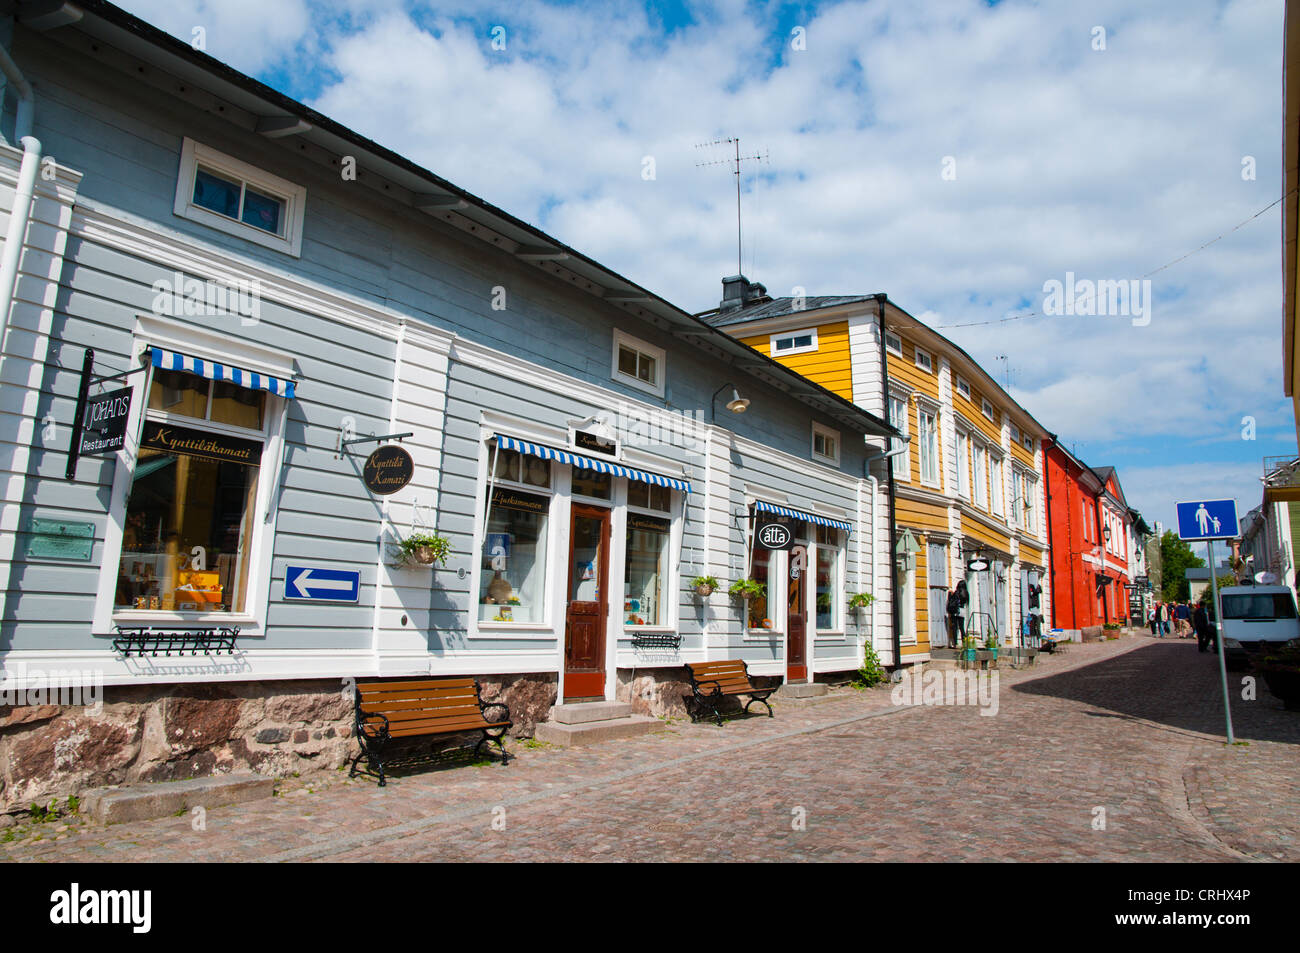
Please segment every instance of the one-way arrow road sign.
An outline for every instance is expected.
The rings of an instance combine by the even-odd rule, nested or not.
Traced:
[[[286,599],[339,602],[358,602],[360,571],[329,569],[291,565],[286,567],[284,593]]]

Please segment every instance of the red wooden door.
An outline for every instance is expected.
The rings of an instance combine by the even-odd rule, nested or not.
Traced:
[[[807,547],[797,544],[789,552],[788,606],[786,659],[787,669],[787,682],[804,682],[807,678],[806,649],[807,609],[806,591],[807,587]]]
[[[610,514],[608,510],[574,503],[572,507],[570,533],[568,599],[566,615],[564,699],[603,698],[605,690],[605,629],[608,612],[607,578],[610,529]]]

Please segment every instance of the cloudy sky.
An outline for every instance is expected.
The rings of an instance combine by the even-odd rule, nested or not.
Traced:
[[[1153,521],[1173,522],[1173,500],[1234,495],[1242,513],[1259,503],[1262,456],[1296,452],[1295,425],[1281,379],[1280,209],[1276,206],[1185,260],[1156,271],[1250,218],[1281,196],[1281,0],[1090,2],[855,0],[819,3],[596,0],[578,3],[274,0],[271,18],[266,0],[118,0],[133,12],[188,41],[201,25],[211,53],[536,225],[682,307],[697,311],[717,305],[721,277],[736,270],[734,182],[714,140],[738,136],[743,154],[767,157],[745,165],[743,270],[777,295],[881,292],[964,347],[1088,464],[1118,466],[1128,499]],[[1044,315],[1044,283],[1075,280],[1151,280],[1151,317]]]

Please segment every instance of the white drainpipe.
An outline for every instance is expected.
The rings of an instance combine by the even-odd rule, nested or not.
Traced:
[[[0,68],[13,86],[17,97],[15,139],[20,142],[24,150],[2,258],[0,262],[0,314],[3,324],[0,334],[0,342],[6,337],[15,288],[19,261],[29,221],[35,181],[41,158],[41,142],[32,136],[34,109],[34,94],[32,88],[4,47],[0,45]]]
[[[36,178],[41,158],[41,142],[32,136],[35,93],[4,47],[0,45],[0,69],[8,79],[17,97],[15,138],[24,148],[0,266],[0,363],[5,352],[20,258],[29,223]],[[0,516],[0,540],[0,564],[11,565],[15,552],[16,511],[27,475],[27,453],[24,447],[16,451],[13,461],[5,461],[4,468],[11,474],[0,502],[3,506]],[[7,580],[0,580],[0,619],[7,608]]]
[[[878,545],[876,521],[876,512],[878,489],[878,479],[873,475],[868,474],[867,479],[871,486],[871,504],[870,513],[871,541],[870,564],[871,591],[874,596],[877,583],[877,555]],[[870,637],[873,649],[877,630],[877,605],[878,597],[871,602],[869,609],[870,629]],[[896,659],[894,665],[898,664]]]

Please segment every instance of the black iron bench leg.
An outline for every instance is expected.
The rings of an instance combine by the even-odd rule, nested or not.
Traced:
[[[749,702],[746,703],[745,710],[748,714],[751,705],[757,702],[762,704],[766,707],[768,717],[773,717],[773,713],[770,705],[767,700],[767,694],[761,697],[757,696],[751,696]]]

